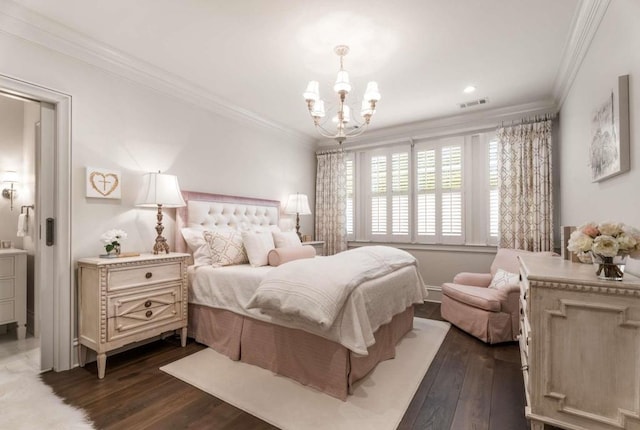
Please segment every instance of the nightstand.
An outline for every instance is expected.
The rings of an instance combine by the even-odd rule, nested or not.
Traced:
[[[302,242],[302,245],[309,245],[314,247],[316,251],[316,255],[323,256],[324,254],[324,241],[310,241],[306,242]]]
[[[178,253],[147,255],[109,259],[103,258],[83,258],[78,261],[79,339],[79,364],[84,367],[87,347],[97,352],[98,379],[104,378],[106,365],[106,353],[129,344],[150,338],[172,330],[181,329],[181,345],[186,346],[187,324],[187,260],[190,254]]]

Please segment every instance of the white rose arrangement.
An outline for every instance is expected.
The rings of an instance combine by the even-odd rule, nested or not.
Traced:
[[[630,256],[634,258],[640,257],[640,230],[622,223],[606,222],[598,224],[591,222],[579,226],[571,235],[566,249],[576,254],[581,261],[590,263],[593,258],[603,262],[598,269],[597,275],[600,276],[601,270],[608,272],[612,271],[615,273],[605,273],[606,277],[622,278],[622,274],[619,268],[613,265],[613,258],[617,256]]]
[[[117,229],[112,229],[102,234],[101,241],[105,244],[104,246],[107,253],[115,250],[116,254],[119,254],[121,243],[119,243],[127,238],[127,234],[125,231]]]

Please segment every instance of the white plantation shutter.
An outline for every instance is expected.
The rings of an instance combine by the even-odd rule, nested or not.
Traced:
[[[391,166],[392,188],[391,186],[392,196],[391,231],[393,235],[409,235],[409,152],[391,153]]]
[[[387,189],[387,155],[371,156],[370,166],[371,172],[371,189],[370,216],[371,234],[387,234],[387,197],[386,193]]]
[[[441,231],[443,236],[462,237],[462,231],[462,145],[455,146],[445,146],[441,148],[441,159],[440,163],[441,171],[441,187],[442,191],[441,198]]]
[[[414,153],[415,165],[415,183],[416,207],[414,212],[416,219],[415,225],[416,230],[415,235],[416,241],[422,243],[442,243],[453,244],[464,243],[464,226],[463,153],[464,137],[457,137],[431,141],[416,145]]]
[[[345,159],[346,190],[346,228],[348,237],[352,238],[354,234],[354,161],[353,157],[346,156]]]
[[[488,149],[488,155],[489,201],[489,243],[497,243],[499,227],[499,190],[498,161],[498,143],[497,139],[494,139],[489,142]]]
[[[417,207],[417,234],[427,236],[435,237],[436,233],[436,153],[435,149],[431,149],[416,152],[417,199],[416,203]]]
[[[363,194],[351,198],[355,207],[347,210],[363,218],[362,228],[355,226],[357,240],[460,245],[464,244],[479,245],[494,243],[498,232],[497,167],[497,146],[494,133],[474,133],[474,134],[429,138],[415,142],[359,151],[354,168],[362,171],[355,173],[355,192],[351,190],[354,184],[348,184],[348,197],[363,190]]]

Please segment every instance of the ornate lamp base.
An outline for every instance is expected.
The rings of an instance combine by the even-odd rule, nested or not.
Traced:
[[[166,240],[162,235],[162,233],[164,228],[162,224],[163,215],[162,212],[162,205],[158,204],[157,220],[157,224],[155,228],[157,233],[157,235],[153,249],[153,254],[158,254],[164,251],[167,255],[170,251],[169,246]]]

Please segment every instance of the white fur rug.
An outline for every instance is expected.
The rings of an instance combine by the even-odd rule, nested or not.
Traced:
[[[162,370],[284,430],[322,430],[350,430],[354,429],[383,430],[396,429],[451,325],[445,322],[414,318],[414,330],[407,334],[398,344],[395,358],[379,363],[371,373],[357,383],[354,393],[344,402],[258,367],[233,361],[209,348],[203,350],[165,366]]]
[[[52,389],[41,381],[38,375],[31,371],[13,371],[0,368],[0,429],[23,430],[45,429],[52,430],[81,430],[94,428],[83,411],[66,404],[63,400],[53,393]]]

